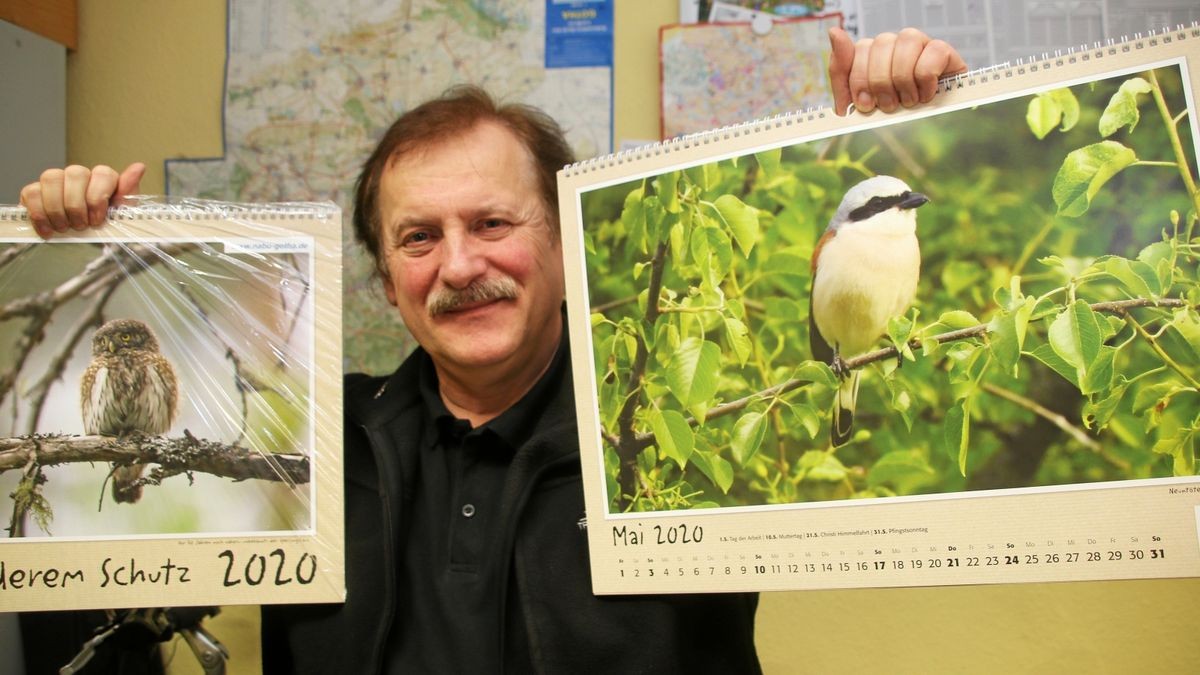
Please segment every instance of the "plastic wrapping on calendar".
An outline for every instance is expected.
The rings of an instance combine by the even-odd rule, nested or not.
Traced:
[[[0,602],[5,610],[334,602],[344,600],[342,488],[341,213],[332,203],[235,204],[196,200],[143,199],[110,209],[104,226],[38,239],[21,207],[0,207],[0,512]]]

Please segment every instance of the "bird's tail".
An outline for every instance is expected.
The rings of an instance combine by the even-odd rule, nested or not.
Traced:
[[[835,447],[845,444],[850,438],[859,386],[860,370],[854,370],[848,374],[839,387],[834,406],[831,432],[832,442]]]
[[[146,466],[145,464],[135,464],[115,467],[113,471],[112,495],[115,502],[120,503],[135,503],[142,497],[143,487],[139,481]]]

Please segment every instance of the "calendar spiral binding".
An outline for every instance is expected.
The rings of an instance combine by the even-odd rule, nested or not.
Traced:
[[[994,81],[1060,66],[1098,59],[1183,40],[1200,38],[1200,21],[1193,21],[1190,26],[1181,24],[1172,29],[1155,30],[1096,42],[1053,52],[1046,52],[1037,57],[1022,58],[972,70],[940,79],[936,92],[943,93],[961,89],[984,82]],[[771,128],[777,128],[821,119],[835,113],[830,107],[810,107],[802,110],[793,111],[686,135],[573,163],[563,168],[564,175],[568,177],[587,173],[625,163],[710,143],[717,140],[725,140]]]
[[[332,202],[283,202],[252,204],[193,198],[181,198],[173,199],[142,196],[127,197],[137,203],[110,207],[106,215],[109,221],[124,221],[145,219],[171,221],[213,220],[211,219],[275,222],[300,218],[322,220],[330,220],[336,218],[340,212],[339,207]],[[29,222],[28,213],[24,206],[0,205],[0,222]]]

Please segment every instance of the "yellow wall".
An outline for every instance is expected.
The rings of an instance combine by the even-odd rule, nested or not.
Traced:
[[[893,672],[902,673],[1016,672],[1161,673],[1200,672],[1200,579],[1172,581],[1139,581],[921,589],[822,591],[764,594],[759,615],[759,646],[764,668],[769,674]],[[203,157],[221,153],[220,104],[224,56],[224,2],[140,2],[136,0],[80,0],[80,49],[68,60],[69,162],[122,165],[139,159],[151,164],[144,192],[162,193],[162,161],[168,157]],[[676,0],[618,3],[616,139],[645,139],[657,136],[657,25],[675,20]],[[228,672],[239,675],[258,672],[254,609],[229,607],[210,627],[235,653]],[[173,672],[199,672],[185,646],[175,652]]]

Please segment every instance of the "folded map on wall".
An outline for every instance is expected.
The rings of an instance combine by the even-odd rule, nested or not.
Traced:
[[[769,115],[831,104],[826,75],[827,29],[840,24],[841,15],[834,14],[826,17],[774,21],[766,33],[757,32],[751,23],[699,24],[665,26],[660,31],[660,58],[662,79],[661,128],[662,138],[669,138]]]

